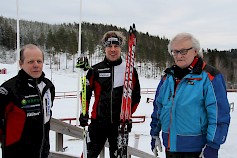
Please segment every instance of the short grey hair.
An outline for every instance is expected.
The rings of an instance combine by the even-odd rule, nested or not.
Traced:
[[[171,39],[168,45],[168,51],[170,55],[172,55],[171,53],[172,49],[171,51],[172,44],[176,41],[186,40],[190,40],[192,43],[192,45],[193,49],[197,51],[198,53],[198,57],[204,58],[203,57],[203,52],[201,50],[199,41],[195,38],[192,34],[184,32],[185,33],[180,33],[176,35],[176,36]]]
[[[40,50],[42,52],[43,60],[44,62],[44,54],[42,49],[35,45],[30,43],[31,44],[28,44],[24,45],[20,51],[20,61],[23,62],[24,62],[25,56],[24,58],[24,53],[25,49],[29,48],[30,49],[35,49],[35,48]]]

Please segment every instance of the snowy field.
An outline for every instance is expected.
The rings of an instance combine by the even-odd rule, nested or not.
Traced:
[[[146,103],[146,98],[154,98],[154,93],[150,94],[142,94],[141,102],[137,110],[133,116],[145,116],[146,118],[144,123],[133,124],[132,132],[130,134],[129,141],[129,145],[133,147],[135,134],[140,136],[138,147],[138,149],[142,150],[148,153],[152,154],[150,147],[150,137],[149,133],[150,129],[150,124],[149,126],[151,120],[150,116],[153,110],[152,103]],[[53,70],[49,69],[49,65],[44,65],[44,71],[47,78],[51,79],[54,84],[56,88],[56,92],[60,92],[77,91],[78,81],[78,72],[72,72],[72,68],[66,70],[62,65],[60,70],[56,71],[55,68]],[[237,152],[237,112],[233,111],[231,114],[231,123],[229,128],[229,132],[226,143],[222,145],[219,151],[219,158],[237,158],[236,150]],[[76,117],[77,105],[77,98],[65,98],[63,99],[55,99],[53,110],[53,118],[72,118]],[[64,139],[64,147],[67,147],[65,153],[76,156],[80,156],[82,152],[82,141],[74,138],[65,136]],[[5,68],[7,69],[7,74],[0,74],[0,84],[12,77],[16,75],[18,70],[16,64],[9,65],[5,64],[0,64],[0,69]],[[151,88],[153,89],[157,87],[159,80],[149,79],[144,78],[140,76],[140,81],[141,87],[144,91],[147,88]],[[228,93],[228,98],[230,103],[237,104],[237,93],[233,92]],[[51,131],[50,134],[51,150],[55,152],[55,132]],[[163,151],[159,156],[161,158],[165,158]],[[106,148],[106,157],[108,157],[108,151]]]

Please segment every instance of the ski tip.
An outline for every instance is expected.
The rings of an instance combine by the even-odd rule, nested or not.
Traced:
[[[133,28],[135,31],[135,23],[133,23]]]
[[[130,30],[136,30],[135,23],[134,23],[130,26]]]
[[[135,25],[134,22],[132,26],[130,26],[129,33],[132,34],[130,33],[135,33],[136,31]]]

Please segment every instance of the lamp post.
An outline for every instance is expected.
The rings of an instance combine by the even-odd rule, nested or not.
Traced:
[[[18,73],[19,67],[19,62],[18,62],[20,58],[20,53],[19,55],[20,49],[20,42],[19,27],[19,0],[16,0],[17,14],[17,48],[16,57],[17,71]]]
[[[50,58],[50,62],[51,76],[51,82],[53,78],[52,77],[53,69],[52,64],[52,60],[53,60],[52,56],[54,53],[55,48],[53,46],[51,49]]]
[[[78,86],[77,91],[77,103],[76,118],[76,125],[78,128],[79,124],[79,116],[80,104],[81,106],[80,102],[80,98],[81,84],[80,80],[81,76],[80,71],[78,71],[78,84],[77,88]],[[81,22],[82,6],[82,0],[80,0],[80,13],[79,26],[78,41],[78,59],[81,55]]]

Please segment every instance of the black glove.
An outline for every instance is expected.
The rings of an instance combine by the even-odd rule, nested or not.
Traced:
[[[87,57],[79,57],[77,60],[76,68],[80,68],[84,70],[85,71],[86,71],[91,68]]]
[[[84,62],[83,57],[79,57],[77,60],[76,68],[84,68],[85,67],[85,63]]]
[[[84,127],[88,125],[88,122],[89,116],[87,112],[84,116],[83,113],[81,113],[80,116],[79,120],[80,122],[80,126]]]
[[[85,64],[84,71],[86,71],[90,69],[91,68],[87,57],[85,57],[84,60]]]
[[[127,125],[127,131],[130,132],[131,132],[132,126],[132,119],[128,119],[130,120],[126,121]]]

